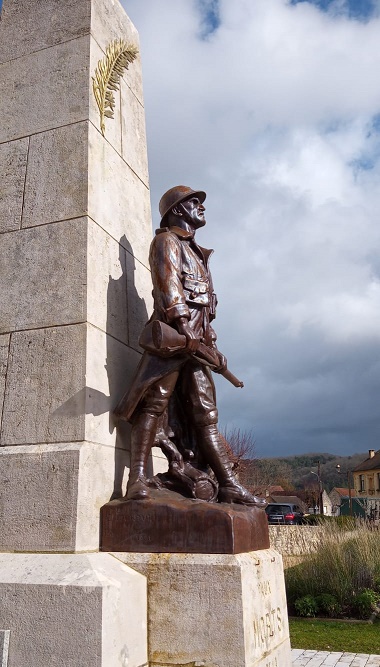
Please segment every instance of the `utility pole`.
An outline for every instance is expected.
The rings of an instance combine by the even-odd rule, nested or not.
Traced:
[[[323,488],[320,473],[320,462],[318,459],[318,471],[319,491],[319,504],[320,514],[322,515],[324,514],[323,501]]]
[[[351,471],[347,469],[347,483],[348,487],[349,505],[349,515],[353,517],[353,509],[352,496],[351,479],[350,475]],[[341,472],[341,468],[340,464],[338,464],[335,466],[339,473]]]
[[[323,487],[321,478],[320,473],[320,462],[318,459],[317,464],[317,468],[318,472],[317,473],[312,471],[310,471],[313,475],[317,476],[318,482],[318,498],[319,512],[322,516],[324,514],[323,501]]]

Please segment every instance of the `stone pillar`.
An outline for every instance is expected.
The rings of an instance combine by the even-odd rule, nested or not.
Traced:
[[[0,415],[0,549],[7,551],[79,552],[99,548],[99,509],[114,493],[120,496],[124,469],[128,464],[127,433],[117,433],[110,411],[125,390],[139,358],[138,335],[151,310],[151,285],[147,256],[152,235],[140,56],[128,68],[115,95],[115,119],[107,118],[104,138],[100,130],[99,111],[92,91],[92,77],[109,44],[119,37],[138,47],[138,33],[117,0],[4,0],[0,25],[0,272]]]
[[[236,555],[214,554],[147,554],[115,553],[114,556],[148,577],[148,611],[149,667],[205,666],[210,667],[291,667],[291,654],[282,561],[280,554],[270,548]]]
[[[138,46],[138,34],[117,0],[4,0],[0,25],[0,411],[0,626],[9,646],[7,667],[139,667],[147,663],[146,608],[146,578],[107,554],[78,553],[99,550],[99,509],[113,494],[121,495],[123,474],[128,463],[127,434],[117,432],[110,412],[125,390],[139,358],[138,334],[151,308],[151,287],[147,256],[152,236],[141,71],[139,55],[126,72],[115,95],[115,119],[106,118],[105,137],[100,130],[99,111],[92,91],[92,77],[109,44],[118,38]]]

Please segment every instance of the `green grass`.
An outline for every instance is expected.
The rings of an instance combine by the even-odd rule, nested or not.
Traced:
[[[339,651],[369,654],[380,654],[380,620],[376,620],[374,624],[331,621],[326,621],[314,619],[310,620],[301,618],[297,619],[289,619],[290,635],[291,644],[292,648],[329,651]]]

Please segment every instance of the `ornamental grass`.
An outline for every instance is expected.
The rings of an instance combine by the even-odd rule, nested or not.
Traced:
[[[322,524],[320,545],[317,552],[308,556],[306,560],[296,566],[290,568],[285,571],[285,578],[289,610],[291,614],[297,613],[297,608],[296,601],[308,595],[317,600],[327,594],[336,600],[336,616],[342,616],[363,617],[366,613],[363,609],[358,611],[359,601],[364,598],[362,593],[369,590],[380,593],[380,530],[370,530],[365,524],[347,532],[343,532],[340,527],[333,523]]]

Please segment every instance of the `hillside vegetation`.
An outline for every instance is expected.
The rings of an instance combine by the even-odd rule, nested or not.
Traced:
[[[318,460],[320,464],[320,475],[324,488],[329,492],[334,487],[347,487],[347,471],[351,470],[368,457],[368,451],[344,457],[326,453],[311,453],[294,456],[248,460],[241,462],[239,473],[242,482],[253,488],[263,485],[281,485],[286,490],[301,490],[317,484],[317,477],[310,472],[317,472]],[[335,467],[340,465],[340,473]]]

